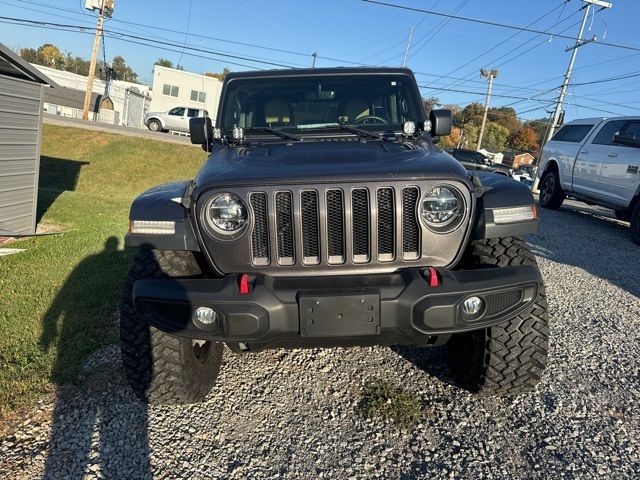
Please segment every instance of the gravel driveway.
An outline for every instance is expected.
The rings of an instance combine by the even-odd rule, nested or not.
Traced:
[[[238,356],[227,352],[219,382],[203,406],[146,408],[134,400],[121,377],[117,347],[98,352],[87,364],[87,377],[80,386],[59,389],[57,401],[43,401],[14,432],[0,439],[0,472],[7,478],[83,478],[153,478],[295,479],[530,478],[639,478],[640,473],[640,248],[631,242],[628,227],[604,215],[603,211],[568,202],[559,212],[541,211],[542,231],[531,239],[545,277],[552,318],[550,364],[536,393],[511,399],[477,398],[454,386],[446,364],[446,349],[374,348],[268,352],[257,355]],[[391,423],[361,418],[357,409],[363,384],[381,378],[403,386],[423,402],[423,420],[411,430],[403,430]]]

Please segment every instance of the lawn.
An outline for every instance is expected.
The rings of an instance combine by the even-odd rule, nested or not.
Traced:
[[[117,342],[114,327],[122,283],[133,254],[123,249],[123,239],[128,223],[128,209],[133,198],[153,185],[183,178],[192,178],[205,157],[204,152],[194,147],[73,128],[45,125],[43,133],[38,209],[41,224],[63,227],[63,234],[30,238],[8,245],[27,250],[15,255],[0,257],[0,418],[52,390],[52,385],[72,382],[77,376],[78,368],[90,353],[107,344]]]

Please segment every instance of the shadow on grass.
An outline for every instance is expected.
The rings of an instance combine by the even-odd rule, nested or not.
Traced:
[[[45,156],[40,157],[40,174],[38,190],[38,200],[36,222],[39,223],[42,217],[55,201],[62,192],[66,191],[74,191],[76,187],[80,175],[81,167],[90,163],[88,162],[70,160]]]
[[[106,240],[103,251],[82,260],[70,274],[45,315],[40,347],[46,351],[55,346],[57,353],[52,372],[52,381],[58,385],[50,444],[45,466],[44,478],[83,478],[85,474],[101,472],[107,478],[150,478],[149,461],[147,407],[135,399],[124,380],[117,346],[98,350],[115,340],[114,317],[115,299],[119,297],[123,278],[130,261],[129,255],[118,249],[118,238],[112,236]],[[78,380],[78,368],[88,357],[91,374],[82,385],[75,387],[67,385]]]

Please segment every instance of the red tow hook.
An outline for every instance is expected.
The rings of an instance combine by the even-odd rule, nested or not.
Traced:
[[[441,284],[438,277],[438,273],[436,269],[432,267],[428,267],[428,278],[429,286],[432,287],[437,287]]]
[[[240,276],[239,283],[239,292],[241,295],[245,295],[250,293],[249,285],[249,281],[248,274],[245,273]]]

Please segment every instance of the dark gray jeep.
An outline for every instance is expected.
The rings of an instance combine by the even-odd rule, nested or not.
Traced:
[[[140,248],[124,287],[121,316],[121,341],[124,366],[131,386],[146,402],[186,403],[202,401],[218,377],[225,343],[232,352],[258,352],[265,349],[381,345],[448,345],[452,364],[462,386],[483,394],[512,394],[530,391],[539,380],[546,363],[548,343],[548,318],[544,288],[536,262],[521,236],[538,231],[533,197],[527,187],[507,177],[467,169],[436,146],[438,137],[450,133],[451,112],[435,109],[426,117],[416,82],[410,70],[397,68],[340,68],[234,73],[225,78],[215,127],[208,118],[191,119],[191,140],[211,153],[195,179],[154,187],[133,201],[126,246]]]

